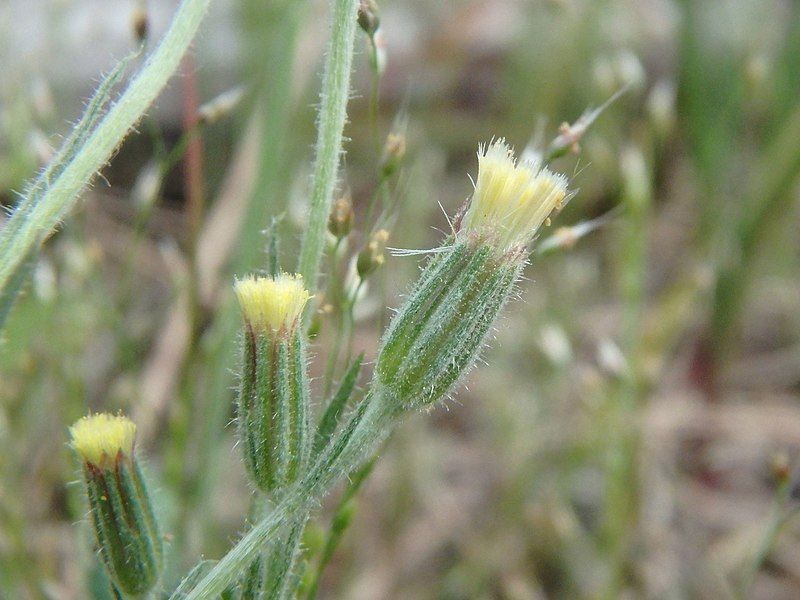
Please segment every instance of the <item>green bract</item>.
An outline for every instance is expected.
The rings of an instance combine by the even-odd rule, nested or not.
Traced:
[[[88,462],[84,463],[83,472],[90,509],[91,519],[101,557],[115,586],[127,596],[141,596],[151,589],[159,578],[162,561],[162,543],[143,476],[135,458],[120,452],[111,466],[106,468]]]
[[[307,461],[310,448],[308,417],[309,394],[302,333],[295,329],[288,338],[268,331],[255,331],[246,327],[242,364],[238,410],[239,436],[247,469],[258,488],[265,492],[275,493],[296,479]]]
[[[406,410],[417,409],[434,403],[447,395],[465,372],[472,367],[495,319],[511,292],[524,261],[511,255],[500,257],[492,247],[473,240],[463,240],[435,256],[420,277],[409,298],[392,322],[385,336],[376,367],[374,385],[384,397]]]

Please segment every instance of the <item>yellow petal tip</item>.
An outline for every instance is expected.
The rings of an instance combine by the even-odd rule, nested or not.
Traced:
[[[135,424],[128,418],[120,415],[116,416],[105,413],[99,413],[81,418],[70,428],[71,444],[84,461],[103,468],[109,467],[120,452],[128,456],[132,454],[136,428]]]
[[[281,274],[275,277],[248,276],[235,281],[234,288],[245,320],[254,330],[279,332],[292,330],[297,323],[307,302],[312,297],[304,286],[301,275]]]
[[[503,138],[479,147],[478,158],[478,175],[474,193],[462,223],[462,230],[491,233],[503,251],[528,243],[553,211],[560,209],[567,198],[567,178],[551,171],[547,167],[528,162],[517,162],[513,151]]]

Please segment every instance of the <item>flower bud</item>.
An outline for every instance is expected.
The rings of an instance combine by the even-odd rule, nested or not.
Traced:
[[[570,197],[567,192],[567,179],[563,176],[552,172],[546,167],[527,162],[516,163],[513,152],[502,139],[480,149],[478,155],[479,171],[474,193],[462,221],[458,239],[479,236],[502,253],[525,247],[533,238],[540,227],[553,213],[561,210]]]
[[[338,239],[346,237],[352,229],[354,220],[354,213],[351,200],[349,195],[345,195],[334,202],[333,209],[329,217],[328,224],[328,229],[331,234]]]
[[[140,6],[134,10],[132,18],[132,29],[137,42],[141,44],[145,42],[148,36],[149,30],[149,17],[144,7]]]
[[[511,291],[524,260],[516,260],[506,263],[487,245],[476,246],[466,241],[461,241],[443,253],[435,255],[423,272],[406,303],[393,320],[384,338],[376,367],[376,382],[382,393],[405,410],[411,410],[430,405],[448,394],[462,376],[474,363],[483,345],[486,335]]]
[[[244,87],[235,87],[220,94],[198,108],[198,120],[202,123],[210,125],[216,123],[230,114],[236,109],[244,96]]]
[[[779,485],[785,485],[791,480],[791,465],[788,455],[784,452],[777,452],[770,458],[770,470],[774,480]]]
[[[275,277],[249,277],[236,281],[234,288],[242,310],[244,325],[244,339],[238,407],[238,429],[246,466],[255,484],[264,492],[277,493],[297,477],[308,459],[309,449],[309,392],[303,336],[299,326],[304,308],[310,296],[299,276],[282,274]]]
[[[676,111],[676,92],[674,84],[667,80],[660,80],[655,83],[646,100],[646,106],[649,119],[657,135],[661,138],[665,137],[674,130],[675,124],[677,118]]]
[[[362,249],[357,258],[356,266],[359,277],[363,280],[373,272],[385,262],[384,252],[386,243],[389,238],[389,232],[384,229],[380,229],[371,234],[370,239],[366,246]]]
[[[162,562],[162,543],[144,479],[134,453],[135,424],[125,417],[106,414],[96,414],[79,419],[70,429],[71,445],[82,461],[85,487],[89,501],[91,520],[102,560],[115,586],[126,595],[136,596],[145,594],[158,580]]]
[[[374,72],[378,77],[382,76],[386,69],[387,59],[387,41],[382,29],[378,28],[370,38],[370,65]]]
[[[357,15],[357,21],[362,30],[371,38],[379,28],[380,22],[378,7],[374,0],[360,0]]]
[[[391,132],[387,137],[384,147],[381,162],[381,172],[384,177],[389,177],[394,174],[402,162],[406,152],[406,139],[404,133]]]
[[[478,180],[472,199],[450,244],[434,255],[420,277],[406,302],[391,323],[383,340],[376,364],[375,379],[382,398],[386,398],[401,410],[412,410],[428,406],[446,396],[473,365],[497,316],[514,289],[514,284],[526,262],[527,246],[544,220],[566,200],[566,179],[547,170],[524,164],[516,165],[509,147],[501,140],[480,151]]]

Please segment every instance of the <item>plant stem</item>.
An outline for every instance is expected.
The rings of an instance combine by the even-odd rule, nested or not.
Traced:
[[[395,422],[395,415],[379,391],[364,399],[341,432],[322,454],[302,480],[288,491],[285,497],[270,514],[252,528],[185,597],[184,600],[204,600],[216,597],[248,567],[265,545],[282,527],[311,510],[338,480],[343,475],[357,469],[364,460],[372,455],[391,430]]]
[[[787,510],[786,503],[791,498],[792,488],[788,481],[780,484],[773,499],[770,516],[750,562],[745,566],[737,596],[736,597],[744,600],[749,597],[749,593],[759,571],[768,557],[775,544],[783,526],[795,512]]]
[[[288,141],[292,112],[292,85],[301,17],[308,3],[304,0],[285,2],[263,2],[259,0],[252,0],[244,6],[256,5],[256,14],[244,16],[256,22],[271,24],[266,28],[259,28],[257,34],[259,43],[264,38],[265,47],[261,49],[259,44],[253,42],[259,62],[270,64],[269,77],[259,71],[261,80],[257,97],[261,105],[255,108],[258,114],[261,139],[257,174],[250,190],[250,196],[240,232],[239,241],[233,263],[233,272],[242,273],[263,267],[264,229],[270,227],[270,218],[274,219],[286,206],[281,200],[284,195],[284,183],[282,174],[288,165],[287,154],[290,145]],[[270,260],[278,260],[271,255]]]
[[[333,308],[331,316],[336,328],[332,347],[329,352],[323,379],[323,396],[327,399],[330,395],[334,377],[337,369],[343,333],[343,316],[346,309],[347,298],[344,288],[344,275],[339,268],[343,258],[346,262],[347,252],[345,238],[338,238],[330,253],[326,298]]]
[[[733,250],[727,263],[721,266],[713,294],[710,331],[715,371],[723,365],[731,352],[731,347],[747,296],[747,292],[756,258],[772,227],[786,214],[794,199],[791,190],[800,176],[800,146],[796,143],[800,132],[800,104],[797,104],[776,138],[764,152],[753,177],[744,211],[734,230]]]
[[[622,331],[623,348],[628,361],[628,371],[612,384],[608,413],[610,442],[606,460],[606,481],[603,532],[609,563],[609,581],[603,597],[616,599],[625,587],[625,571],[629,558],[630,546],[638,514],[638,502],[637,451],[640,446],[640,432],[632,426],[642,398],[642,379],[640,359],[642,343],[641,325],[644,302],[644,285],[646,274],[647,230],[652,194],[650,171],[640,149],[628,148],[621,159],[625,185],[622,199],[627,212],[627,221],[621,242],[621,257],[619,289],[623,304]]]
[[[4,291],[23,261],[35,251],[66,216],[73,206],[78,195],[94,175],[108,160],[112,153],[150,105],[175,70],[194,36],[211,0],[184,0],[178,9],[168,30],[159,46],[147,59],[124,93],[103,118],[54,181],[48,185],[37,202],[29,205],[23,200],[26,210],[16,210],[8,221],[0,236],[0,291]]]
[[[348,513],[353,500],[372,471],[377,461],[377,453],[372,459],[351,476],[351,482],[334,512],[333,523],[320,556],[306,595],[306,600],[315,600],[317,596],[319,585],[324,572],[340,543],[350,523]]]
[[[302,535],[309,515],[308,510],[283,529],[282,535],[277,538],[276,543],[270,549],[268,554],[269,560],[269,579],[265,590],[266,594],[265,599],[274,600],[280,600],[294,597],[293,592],[297,584],[296,564],[301,552]]]
[[[358,0],[334,0],[333,7],[331,39],[327,55],[323,78],[318,126],[318,130],[309,219],[301,250],[298,271],[304,278],[306,287],[312,292],[316,290],[326,231],[326,226],[332,203],[342,145],[342,136],[344,128],[349,91]]]

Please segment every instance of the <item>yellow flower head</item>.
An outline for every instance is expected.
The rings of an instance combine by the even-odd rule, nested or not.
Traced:
[[[92,464],[101,468],[108,468],[112,466],[119,452],[128,456],[132,455],[136,426],[131,420],[123,416],[116,416],[104,413],[100,413],[81,418],[70,428],[71,444],[84,461]]]
[[[562,175],[551,172],[548,168],[527,162],[517,163],[513,151],[502,138],[487,145],[479,147],[478,158],[478,176],[473,196],[462,222],[462,230],[493,233],[495,242],[503,252],[528,243],[542,224],[554,210],[560,209],[567,198],[567,179]]]
[[[291,331],[298,321],[307,302],[312,297],[304,287],[301,275],[280,274],[276,278],[249,276],[235,282],[234,288],[245,319],[255,331]]]

